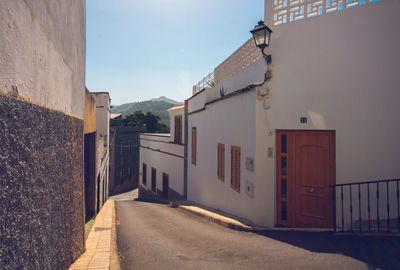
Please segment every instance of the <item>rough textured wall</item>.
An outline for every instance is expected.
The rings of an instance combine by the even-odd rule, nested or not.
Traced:
[[[5,96],[0,94],[0,244],[0,269],[4,270],[13,269],[66,269],[84,251],[83,174],[83,121],[79,119],[26,102]]]
[[[85,57],[86,13],[84,0],[0,0],[0,92],[7,93],[27,99],[37,104],[83,118],[84,112],[85,66]]]
[[[94,99],[88,90],[85,90],[85,98],[84,119],[84,132],[85,134],[89,133],[96,132],[96,103]]]

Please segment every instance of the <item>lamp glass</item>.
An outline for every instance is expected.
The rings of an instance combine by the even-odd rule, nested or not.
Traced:
[[[261,30],[257,31],[256,31],[253,33],[255,42],[257,47],[262,46],[265,44],[266,44],[266,32],[268,32],[264,29]]]

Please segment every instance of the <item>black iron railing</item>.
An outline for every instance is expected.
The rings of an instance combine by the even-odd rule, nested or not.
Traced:
[[[400,196],[399,185],[400,179],[393,179],[389,180],[383,180],[351,183],[332,185],[333,211],[334,230],[341,232],[360,232],[358,233],[371,232],[400,233]]]

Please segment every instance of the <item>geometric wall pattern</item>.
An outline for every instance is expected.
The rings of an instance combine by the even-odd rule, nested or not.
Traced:
[[[278,25],[296,21],[335,12],[354,7],[366,5],[372,3],[378,2],[381,0],[274,0],[274,18],[273,16],[274,25]]]
[[[252,37],[229,57],[223,62],[215,68],[214,73],[214,81],[216,85],[234,76],[235,74],[251,65],[251,64],[255,62],[263,56],[260,51],[255,45]]]

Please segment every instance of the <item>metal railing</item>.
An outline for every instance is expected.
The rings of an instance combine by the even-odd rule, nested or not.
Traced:
[[[206,87],[213,87],[214,85],[214,72],[211,72],[200,81],[195,85],[193,87],[193,95],[200,91]]]
[[[399,185],[400,179],[391,179],[389,180],[380,180],[376,181],[360,182],[332,185],[333,211],[334,230],[341,232],[356,232],[360,233],[371,232],[400,233],[400,196]]]

